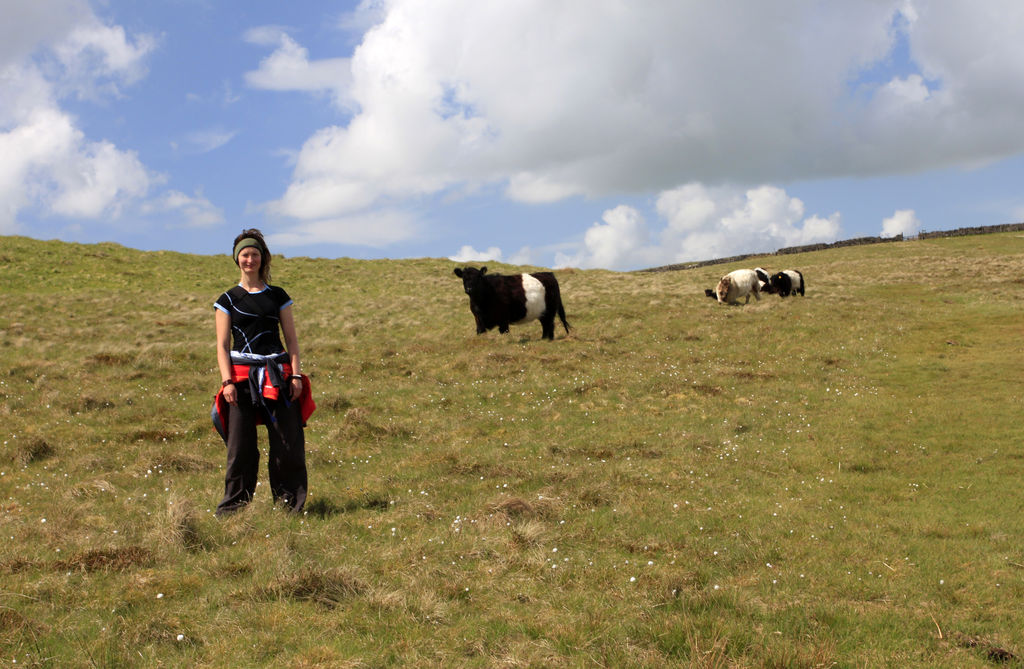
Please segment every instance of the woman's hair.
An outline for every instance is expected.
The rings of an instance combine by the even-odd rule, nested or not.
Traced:
[[[259,277],[262,282],[268,285],[270,284],[271,276],[270,266],[271,264],[271,255],[263,236],[259,229],[245,229],[236,237],[233,243],[233,254],[237,266],[238,262],[237,256],[234,252],[235,247],[244,239],[250,238],[256,241],[261,254],[261,263],[259,271]]]

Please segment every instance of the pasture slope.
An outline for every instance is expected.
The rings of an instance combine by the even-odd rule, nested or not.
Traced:
[[[1024,655],[1024,400],[1024,235],[1011,233],[824,250],[672,272],[557,271],[572,333],[541,342],[538,323],[477,336],[461,285],[447,260],[368,261],[276,257],[273,277],[293,295],[303,355],[319,406],[307,429],[311,498],[300,518],[270,506],[264,463],[256,499],[247,511],[220,521],[211,514],[222,491],[224,450],[209,421],[209,404],[216,386],[212,301],[236,277],[231,258],[140,252],[121,247],[0,238],[0,538],[0,666],[37,667],[385,667],[389,666],[612,667],[1021,666]],[[727,270],[755,265],[803,270],[808,295],[727,308],[703,296]]]

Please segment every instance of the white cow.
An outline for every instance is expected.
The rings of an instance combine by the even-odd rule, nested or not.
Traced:
[[[760,297],[759,275],[752,269],[739,269],[731,272],[722,277],[716,288],[715,292],[719,303],[738,304],[739,298],[746,297],[745,304],[749,302],[749,298],[752,293],[758,301]]]

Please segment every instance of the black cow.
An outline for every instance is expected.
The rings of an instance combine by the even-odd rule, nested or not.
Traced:
[[[778,293],[781,297],[785,297],[791,294],[798,294],[804,297],[805,291],[805,286],[802,273],[797,270],[784,270],[771,276],[770,283],[774,292]]]
[[[486,274],[488,268],[484,266],[478,269],[473,267],[455,268],[454,274],[462,278],[466,294],[470,297],[470,307],[476,321],[477,335],[497,326],[500,333],[508,333],[510,324],[539,319],[542,326],[542,338],[554,339],[554,321],[557,313],[567,333],[570,329],[566,319],[557,281],[553,273],[545,272],[512,275]]]

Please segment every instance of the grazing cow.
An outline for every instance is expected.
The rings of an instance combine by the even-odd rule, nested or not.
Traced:
[[[797,270],[784,270],[775,274],[771,277],[770,282],[774,292],[778,293],[781,297],[785,297],[791,294],[798,294],[802,296],[805,294],[805,285],[802,273]]]
[[[737,269],[722,277],[716,288],[715,292],[720,303],[737,304],[740,297],[746,297],[745,303],[749,303],[749,298],[752,293],[758,301],[760,297],[760,292],[758,276],[754,270],[748,269]]]
[[[497,326],[500,333],[508,333],[510,324],[540,319],[542,327],[542,338],[553,339],[555,315],[559,317],[567,333],[570,329],[566,319],[557,281],[553,273],[545,272],[512,275],[486,274],[487,270],[486,266],[477,269],[473,267],[455,268],[454,274],[463,279],[464,289],[470,300],[470,307],[476,321],[477,335]]]
[[[759,283],[760,292],[772,294],[776,291],[771,285],[769,271],[759,267],[754,269],[754,271],[757,275]]]

